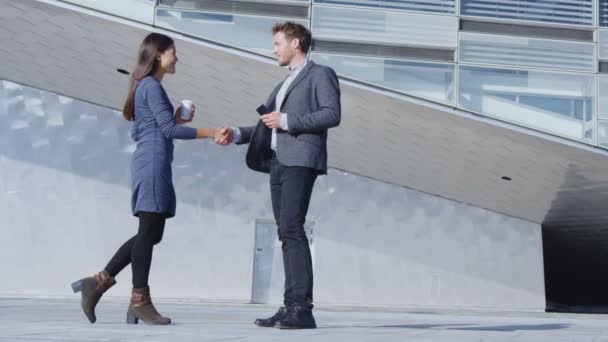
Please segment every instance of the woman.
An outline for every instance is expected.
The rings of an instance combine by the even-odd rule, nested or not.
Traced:
[[[143,41],[140,47],[137,64],[132,75],[130,89],[123,109],[124,117],[129,121],[134,121],[131,135],[137,146],[132,158],[131,170],[132,176],[132,196],[131,201],[133,215],[139,218],[139,228],[137,234],[125,242],[118,250],[105,268],[94,276],[84,278],[72,284],[73,291],[82,293],[81,307],[91,323],[96,322],[95,307],[102,295],[116,283],[115,276],[130,263],[133,275],[133,286],[131,299],[127,314],[127,323],[137,324],[139,319],[150,324],[171,324],[171,319],[160,315],[152,304],[148,282],[153,246],[161,241],[166,219],[175,216],[176,201],[172,178],[171,163],[173,159],[173,139],[215,138],[218,129],[193,128],[179,125],[192,120],[181,120],[179,113],[181,107],[174,113],[169,99],[161,84],[164,74],[175,74],[175,65],[178,60],[173,40],[165,34],[151,33]]]

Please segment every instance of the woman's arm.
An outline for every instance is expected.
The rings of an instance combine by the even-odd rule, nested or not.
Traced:
[[[144,95],[147,103],[153,114],[158,126],[165,137],[169,139],[195,139],[198,135],[197,129],[190,127],[178,125],[175,120],[174,115],[171,111],[172,107],[166,94],[160,83],[151,81],[150,81],[145,84]]]
[[[218,133],[219,129],[217,128],[196,128],[196,138],[200,139],[211,138],[215,138]]]

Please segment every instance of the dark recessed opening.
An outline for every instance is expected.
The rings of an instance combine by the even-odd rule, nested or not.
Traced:
[[[512,179],[511,178],[506,176],[504,176],[500,177],[504,180],[511,181]]]
[[[116,70],[116,71],[122,74],[129,75],[129,72],[123,69],[119,68],[117,69]]]
[[[563,225],[542,225],[542,252],[544,256],[544,277],[546,301],[546,311],[551,312],[608,313],[608,293],[605,288],[608,281],[608,274],[604,271],[608,253],[606,246],[608,242],[608,228],[604,225],[587,224],[576,219]],[[562,208],[571,208],[575,205],[570,205]],[[558,204],[563,205],[564,201]]]

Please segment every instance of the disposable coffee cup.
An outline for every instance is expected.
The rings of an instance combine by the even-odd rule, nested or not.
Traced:
[[[181,103],[182,108],[180,114],[181,119],[186,120],[190,120],[192,116],[193,105],[192,101],[188,100],[183,100]]]

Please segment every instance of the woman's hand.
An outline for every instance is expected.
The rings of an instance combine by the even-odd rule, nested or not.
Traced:
[[[176,123],[179,125],[182,125],[190,122],[193,120],[196,108],[195,105],[192,105],[192,111],[189,119],[185,120],[186,119],[182,119],[180,114],[181,112],[182,106],[180,105],[175,112],[175,115],[174,115]]]

